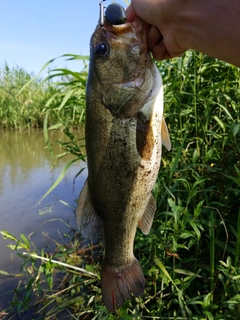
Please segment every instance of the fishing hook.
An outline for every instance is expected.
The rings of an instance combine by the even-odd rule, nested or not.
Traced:
[[[102,0],[102,2],[101,0],[99,4],[100,6],[100,26],[102,27],[104,24],[104,9],[103,2],[107,0]]]

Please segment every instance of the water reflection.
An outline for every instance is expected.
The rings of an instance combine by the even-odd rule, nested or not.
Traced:
[[[87,169],[77,178],[74,193],[73,190],[73,179],[78,172],[85,164],[77,161],[68,171],[64,179],[56,189],[37,206],[36,204],[44,194],[56,180],[65,164],[74,158],[70,156],[57,162],[53,169],[53,161],[48,150],[46,149],[42,131],[35,130],[30,132],[0,131],[1,136],[0,143],[0,230],[6,229],[16,237],[23,233],[27,236],[35,230],[35,232],[31,235],[31,239],[38,248],[44,247],[49,240],[47,234],[53,238],[59,240],[65,232],[69,232],[69,228],[62,222],[67,221],[71,226],[75,226],[75,217],[73,209],[76,204],[76,200],[81,189],[87,174]],[[0,234],[0,250],[1,254],[0,265],[0,270],[4,270],[12,273],[19,273],[19,267],[22,261],[17,255],[15,251],[11,252],[6,246],[9,242],[3,239]],[[6,307],[8,296],[2,296],[3,293],[14,286],[19,281],[0,276],[0,309]],[[52,143],[57,140],[66,141],[66,136],[60,132],[53,132],[50,137]],[[64,151],[55,143],[53,146],[54,152],[59,153]],[[70,207],[64,205],[57,200],[60,199],[68,203]],[[80,139],[83,133],[79,131],[76,133]],[[51,247],[51,242],[47,244]]]
[[[18,183],[21,179],[25,180],[29,178],[33,170],[44,167],[51,167],[53,163],[45,144],[42,131],[35,130],[33,131],[20,132],[14,131],[0,131],[1,136],[0,145],[0,174],[1,178],[0,183],[0,194],[4,187],[4,183],[7,181],[3,178],[6,174],[12,184]],[[67,137],[61,132],[52,132],[50,137],[55,154],[62,152],[61,147],[55,142],[56,140],[63,141],[67,141]],[[58,167],[62,166],[62,161],[55,164]],[[79,130],[79,137],[82,137],[83,133]]]

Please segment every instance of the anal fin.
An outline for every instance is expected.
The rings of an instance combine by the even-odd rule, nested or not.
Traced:
[[[156,209],[156,204],[154,199],[152,195],[150,197],[144,213],[142,217],[139,222],[139,226],[142,232],[146,235],[150,232],[154,216]]]
[[[87,179],[82,189],[79,197],[78,204],[76,210],[76,218],[77,226],[79,229],[81,233],[84,238],[92,240],[96,238],[97,235],[101,232],[102,228],[102,221],[95,211],[94,207],[93,206],[88,184],[88,180]]]

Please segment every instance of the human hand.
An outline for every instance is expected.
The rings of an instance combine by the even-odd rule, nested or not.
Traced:
[[[211,0],[203,0],[199,1],[189,0],[132,0],[130,5],[127,9],[128,22],[133,22],[137,15],[147,23],[148,33],[147,37],[148,49],[152,52],[155,59],[160,60],[181,56],[186,50],[191,49],[207,54],[211,56],[228,62],[240,67],[240,0],[223,0],[219,1]]]
[[[170,0],[132,0],[130,5],[127,9],[128,22],[133,22],[137,16],[138,16],[148,24],[148,29],[147,42],[149,50],[152,52],[154,58],[158,60],[163,60],[182,55],[188,48],[183,46],[184,40],[182,43],[181,40],[182,36],[179,32],[181,28],[181,24],[175,12],[180,12],[179,3],[182,3],[182,1]]]

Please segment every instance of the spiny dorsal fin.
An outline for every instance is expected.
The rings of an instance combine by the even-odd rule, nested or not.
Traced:
[[[171,143],[168,130],[164,117],[163,116],[161,130],[162,143],[169,152],[171,149]]]
[[[76,219],[77,225],[81,233],[84,238],[92,240],[96,238],[96,237],[100,232],[102,228],[102,221],[96,213],[92,203],[90,192],[89,191],[88,182],[87,179],[80,194],[77,207],[76,210]]]
[[[156,209],[156,204],[154,199],[152,195],[151,195],[147,205],[144,213],[140,221],[139,222],[139,226],[141,230],[145,235],[149,234],[152,224],[154,216]]]

